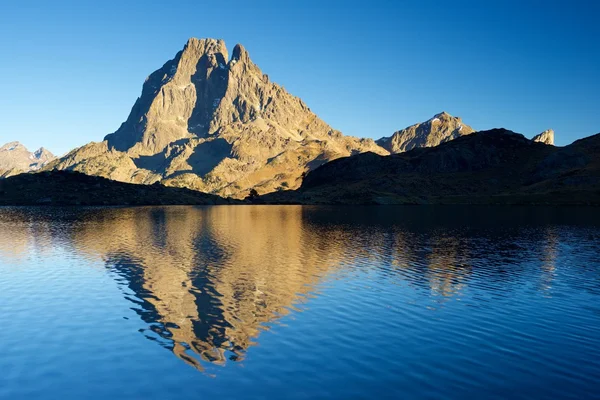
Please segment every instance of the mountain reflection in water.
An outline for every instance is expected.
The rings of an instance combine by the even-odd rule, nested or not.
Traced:
[[[590,212],[566,209],[431,207],[378,207],[220,206],[216,207],[188,207],[57,209],[50,214],[43,209],[4,209],[1,220],[5,229],[0,229],[0,256],[4,258],[26,257],[32,246],[41,249],[61,245],[92,258],[101,257],[122,288],[123,293],[143,322],[139,330],[149,339],[159,343],[185,362],[201,370],[206,363],[224,364],[242,360],[261,333],[291,311],[303,311],[306,300],[318,295],[322,282],[339,280],[372,270],[376,272],[375,280],[383,279],[419,291],[428,291],[434,300],[428,307],[440,307],[469,287],[479,290],[474,297],[508,298],[519,287],[533,283],[536,291],[548,291],[553,285],[557,268],[556,260],[562,240],[571,233],[560,231],[564,220],[584,226],[591,224]],[[576,287],[600,295],[600,269],[582,267],[578,272],[590,278],[571,280]],[[599,254],[588,244],[598,242],[598,229],[584,233],[595,236],[580,246],[594,258]]]

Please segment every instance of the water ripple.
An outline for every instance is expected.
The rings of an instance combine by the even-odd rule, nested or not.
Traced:
[[[0,369],[7,372],[0,379],[0,397],[39,397],[40,393],[64,393],[60,385],[86,375],[86,384],[71,386],[71,396],[94,392],[99,397],[190,397],[200,385],[206,395],[237,398],[399,398],[547,398],[592,397],[599,392],[600,360],[600,226],[598,210],[583,209],[358,207],[249,207],[67,208],[5,208],[0,210],[0,323],[11,328],[0,334]],[[198,369],[211,383],[196,379],[181,385],[180,377]]]

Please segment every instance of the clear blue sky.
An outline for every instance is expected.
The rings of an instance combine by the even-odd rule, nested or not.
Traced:
[[[0,75],[3,84],[0,99],[0,143],[18,139],[31,149],[44,146],[59,154],[90,141],[99,141],[123,122],[140,92],[144,79],[182,48],[189,36],[224,38],[230,51],[236,43],[242,43],[262,70],[308,104],[325,121],[346,134],[377,138],[428,118],[443,110],[460,117],[476,129],[503,127],[531,136],[548,128],[555,128],[559,146],[600,131],[600,2],[594,1],[349,1],[175,1],[4,1],[0,13]]]

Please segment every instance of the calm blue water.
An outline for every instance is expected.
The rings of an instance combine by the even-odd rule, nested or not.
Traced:
[[[219,206],[215,207],[111,208],[0,208],[0,399],[221,399],[498,398],[600,398],[600,210],[580,208],[376,207]]]

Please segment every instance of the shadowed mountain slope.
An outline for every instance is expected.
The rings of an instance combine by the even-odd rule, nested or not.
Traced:
[[[40,173],[22,174],[0,180],[0,205],[87,205],[91,206],[104,205],[174,205],[187,204],[191,205],[216,204],[235,204],[237,201],[186,189],[166,187],[160,184],[148,185],[139,185],[113,181],[100,177],[89,176],[81,173],[69,171],[45,171]]]

